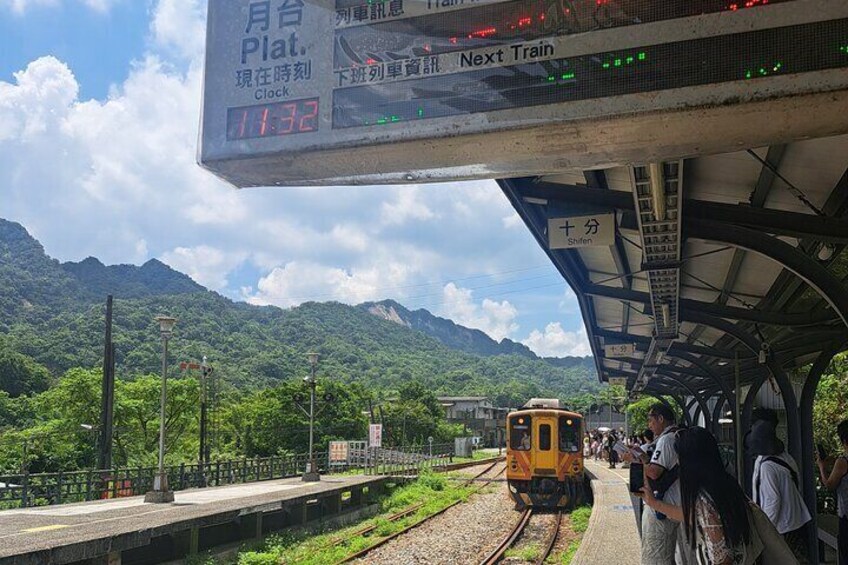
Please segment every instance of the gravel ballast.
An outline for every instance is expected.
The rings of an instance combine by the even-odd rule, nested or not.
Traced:
[[[500,475],[501,482],[495,482],[480,493],[472,495],[469,500],[452,508],[371,552],[365,557],[354,563],[364,565],[477,565],[484,556],[495,548],[519,517],[502,481],[505,475]],[[463,475],[482,471],[486,466],[463,469]],[[501,463],[485,476],[491,477],[504,467]]]

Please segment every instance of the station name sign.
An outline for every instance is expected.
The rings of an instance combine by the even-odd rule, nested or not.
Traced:
[[[568,119],[585,119],[634,109],[574,103],[689,86],[745,80],[848,65],[845,55],[830,46],[848,33],[848,8],[840,8],[846,18],[780,27],[757,26],[740,20],[733,35],[723,36],[700,23],[705,32],[681,33],[675,22],[724,13],[783,9],[785,21],[799,21],[787,7],[806,0],[774,0],[741,4],[711,0],[573,0],[567,3],[542,0],[209,0],[200,163],[238,186],[429,180],[419,171],[431,171],[436,179],[479,177],[524,170],[517,164],[495,165],[476,156],[496,153],[484,143],[463,145],[464,136],[489,135],[530,127],[545,128]],[[733,20],[716,20],[715,29],[734,31]],[[546,147],[529,145],[524,149],[529,160]],[[501,154],[520,156],[522,150],[501,148]]]

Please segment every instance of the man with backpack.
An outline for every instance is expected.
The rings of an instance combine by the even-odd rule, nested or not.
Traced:
[[[644,466],[644,477],[655,498],[673,505],[681,505],[678,475],[678,459],[675,447],[676,417],[673,411],[664,403],[656,403],[650,407],[648,414],[648,426],[655,436],[654,449],[650,456],[642,455],[641,462]],[[642,512],[641,535],[641,565],[669,565],[675,563],[675,552],[684,563],[688,562],[688,546],[684,542],[682,529],[679,523],[658,512],[647,508]],[[632,456],[628,453],[624,459],[633,460]]]
[[[798,466],[793,457],[786,452],[783,442],[777,439],[775,423],[766,419],[754,421],[746,446],[755,457],[752,490],[753,501],[759,506],[796,554],[802,556],[805,552],[804,526],[812,519],[810,513],[804,502],[800,489]]]

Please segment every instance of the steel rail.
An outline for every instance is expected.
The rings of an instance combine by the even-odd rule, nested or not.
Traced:
[[[481,563],[481,565],[494,565],[501,560],[506,552],[515,542],[520,536],[528,524],[533,513],[532,507],[524,510],[519,519],[511,531],[500,543]]]
[[[536,561],[536,565],[543,565],[548,557],[552,552],[556,544],[557,539],[559,535],[562,519],[563,511],[557,511],[554,526],[548,539],[543,552]]]
[[[388,542],[405,534],[422,524],[444,513],[448,510],[466,501],[464,500],[457,500],[444,508],[418,521],[387,537],[382,539],[367,547],[337,562],[337,565],[350,562],[364,557],[376,548],[380,547]],[[504,462],[500,459],[487,466],[483,471],[482,471],[466,481],[465,486],[473,484],[473,482],[489,472],[498,464]],[[496,478],[507,471],[505,467],[488,480],[480,485],[474,492],[478,492],[490,484]]]

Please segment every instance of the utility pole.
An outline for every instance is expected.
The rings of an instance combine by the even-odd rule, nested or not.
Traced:
[[[106,306],[106,321],[101,396],[100,440],[97,467],[102,470],[110,468],[112,459],[113,413],[115,380],[115,351],[112,339],[112,326],[113,296],[108,294]]]
[[[165,429],[166,407],[167,362],[168,342],[172,335],[173,328],[177,320],[166,316],[160,316],[155,319],[159,324],[162,343],[162,378],[160,403],[158,469],[157,474],[154,478],[153,490],[147,493],[144,500],[149,503],[168,503],[174,501],[174,492],[169,489],[167,473],[164,468],[165,444]]]
[[[310,376],[305,379],[310,389],[309,428],[309,462],[306,470],[302,477],[302,480],[308,482],[320,481],[320,476],[318,472],[314,456],[314,425],[315,407],[316,381],[316,369],[319,355],[316,353],[309,353],[308,357],[311,369]]]
[[[200,417],[200,433],[199,462],[202,469],[205,464],[209,462],[209,454],[207,438],[207,413],[208,375],[212,373],[212,368],[207,366],[207,357],[203,355],[201,365],[201,380]]]

